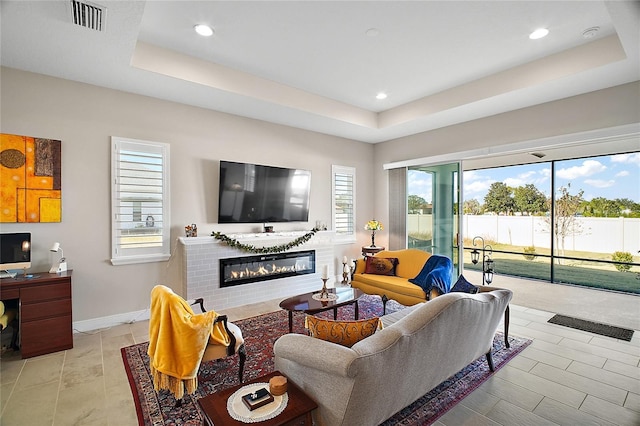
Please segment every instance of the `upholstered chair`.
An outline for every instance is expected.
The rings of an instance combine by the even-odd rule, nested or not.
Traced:
[[[213,311],[205,311],[203,298],[186,301],[166,286],[156,285],[151,292],[151,311],[149,326],[149,347],[148,351],[155,390],[166,389],[173,393],[179,406],[185,393],[190,395],[196,391],[198,384],[197,374],[201,363],[220,359],[238,354],[239,360],[239,382],[242,383],[246,354],[241,330],[234,324],[228,321],[226,315],[220,315]],[[200,305],[201,313],[197,314],[192,310],[191,305]]]
[[[227,346],[222,345],[210,339],[202,358],[202,362],[207,362],[217,360],[238,354],[239,358],[239,382],[243,383],[243,373],[246,357],[246,353],[243,336],[239,327],[233,323],[228,321],[226,315],[219,315],[215,321],[222,322],[224,327],[230,335],[231,343]],[[194,299],[189,301],[191,305],[199,305],[201,312],[208,312],[205,310],[203,298]]]
[[[11,340],[10,347],[15,351],[19,350],[18,341],[18,326],[19,322],[17,317],[18,313],[18,308],[11,305],[16,305],[15,301],[10,301],[5,304],[5,302],[0,301],[0,331],[4,331],[7,327],[11,327],[12,331],[12,336]]]

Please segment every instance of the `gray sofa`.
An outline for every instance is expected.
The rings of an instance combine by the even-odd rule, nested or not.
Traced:
[[[493,291],[475,294],[449,293],[383,318],[384,328],[349,348],[300,334],[288,334],[279,338],[274,345],[275,367],[306,392],[320,407],[313,412],[316,425],[378,425],[481,356],[486,356],[489,366],[494,369],[490,353],[495,332],[512,297],[511,290],[497,289]]]

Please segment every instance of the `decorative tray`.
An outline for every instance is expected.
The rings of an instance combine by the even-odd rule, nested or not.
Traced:
[[[255,409],[251,410],[246,406],[242,399],[243,396],[249,393],[252,393],[263,387],[268,389],[268,383],[254,383],[242,387],[232,394],[227,401],[227,409],[230,416],[236,420],[245,423],[255,423],[271,419],[282,413],[287,406],[288,398],[287,393],[277,396],[273,396],[274,401]]]

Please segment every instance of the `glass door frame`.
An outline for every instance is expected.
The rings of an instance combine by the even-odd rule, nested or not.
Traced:
[[[452,259],[455,277],[462,273],[463,267],[462,231],[463,218],[461,213],[462,203],[462,161],[448,161],[416,165],[406,167],[407,183],[406,199],[408,203],[409,189],[408,176],[409,170],[421,170],[432,175],[432,236],[431,253],[439,246],[438,252]],[[438,225],[439,220],[447,221],[448,217],[443,217],[442,213],[451,215],[450,230],[444,230],[445,233],[449,231],[451,235],[442,236],[442,224]],[[441,205],[442,198],[437,195],[441,189],[448,190],[449,198],[444,200],[446,212]],[[406,246],[408,247],[409,239],[408,219],[407,217]],[[450,174],[454,175],[442,179],[443,174]],[[447,182],[450,185],[440,189],[443,184],[447,186]],[[443,243],[447,246],[442,249]],[[408,204],[407,206],[407,215],[408,217]],[[454,209],[457,204],[457,211]]]

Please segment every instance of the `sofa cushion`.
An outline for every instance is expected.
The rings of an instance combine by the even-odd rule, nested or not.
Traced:
[[[393,298],[389,293],[396,293],[413,297],[420,299],[424,301],[426,297],[425,293],[420,286],[412,284],[405,278],[400,277],[384,276],[369,274],[362,274],[354,276],[354,280],[351,286],[358,288],[358,283],[363,283],[369,286],[381,289],[380,294],[386,293],[388,297]]]
[[[398,262],[398,258],[386,258],[369,256],[366,260],[365,273],[370,274],[395,276],[395,272]]]
[[[398,263],[396,269],[395,275],[407,279],[415,277],[420,271],[427,260],[431,255],[430,253],[416,249],[403,249],[399,250],[384,250],[376,253],[374,257],[387,258],[398,258]],[[355,274],[362,274],[365,270],[366,262],[358,260],[356,266]]]
[[[437,255],[431,255],[420,272],[415,278],[409,279],[409,282],[418,285],[427,293],[429,293],[432,287],[436,287],[442,295],[450,291],[452,270],[452,263],[451,259],[445,256]]]
[[[379,327],[379,318],[375,318],[353,321],[337,321],[318,318],[307,314],[305,325],[312,337],[350,347],[359,341],[374,334]]]
[[[457,281],[451,289],[450,292],[463,292],[472,294],[476,294],[479,290],[478,287],[468,282],[463,275],[460,275]]]

